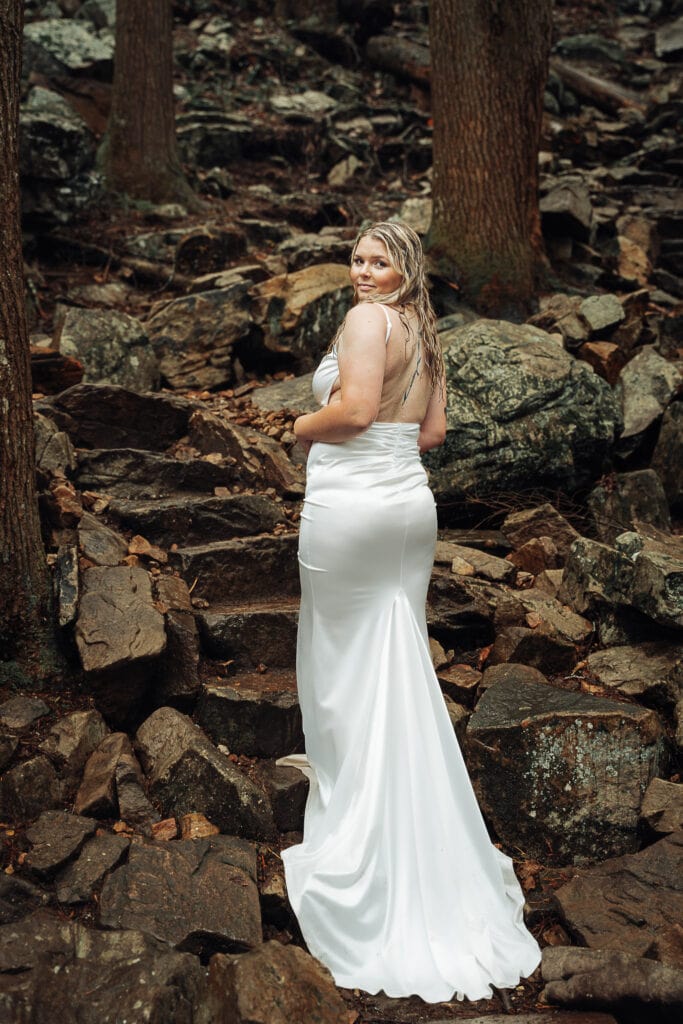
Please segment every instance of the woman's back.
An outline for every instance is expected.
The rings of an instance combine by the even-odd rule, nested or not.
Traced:
[[[387,344],[387,359],[377,422],[409,422],[421,424],[424,420],[432,392],[432,384],[425,361],[422,340],[419,336],[417,318],[412,310],[401,313],[392,307],[384,307],[391,321],[391,330]]]

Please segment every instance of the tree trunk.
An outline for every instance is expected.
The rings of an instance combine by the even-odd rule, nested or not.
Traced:
[[[544,259],[537,194],[538,177],[537,160],[551,36],[551,0],[432,0],[430,11],[431,82],[434,129],[433,219],[426,245],[439,268],[459,282],[464,298],[485,313],[517,316],[529,308]]]
[[[196,205],[196,199],[185,179],[180,165],[176,143],[173,86],[173,52],[171,0],[117,0],[114,76],[111,111],[101,156],[106,183],[111,191],[154,203],[181,202]]]
[[[0,193],[0,682],[36,685],[54,672],[58,660],[50,578],[41,537],[35,481],[35,452],[29,347],[24,293],[20,214],[18,156],[18,115],[24,0],[0,0]]]

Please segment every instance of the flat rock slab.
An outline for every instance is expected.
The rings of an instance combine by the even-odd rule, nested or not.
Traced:
[[[637,853],[623,856],[578,872],[570,881],[555,892],[557,904],[566,927],[584,945],[593,949],[614,950],[661,961],[683,969],[683,951],[680,941],[680,923],[683,917],[683,832],[678,832]]]
[[[138,449],[127,448],[106,450],[97,449],[80,453],[76,481],[80,490],[93,490],[121,498],[156,499],[170,497],[181,491],[212,494],[215,487],[228,486],[235,481],[234,468],[230,465],[217,464],[201,459],[178,460],[172,457]]]
[[[40,698],[18,695],[0,704],[0,724],[6,728],[15,731],[22,731],[50,712],[49,706]]]
[[[237,956],[218,955],[212,958],[209,970],[210,1007],[215,1013],[222,1012],[232,1024],[292,1024],[296,1022],[314,1022],[318,1024],[349,1024],[349,1010],[335,987],[331,974],[323,965],[300,947],[271,941],[247,953]]]
[[[77,922],[61,920],[43,909],[21,921],[0,928],[0,1016],[2,1020],[38,1024],[118,1024],[125,1020],[132,1024],[155,1021],[165,1024],[187,1024],[198,1019],[205,997],[204,969],[195,956],[171,950],[167,944],[135,931],[108,932],[87,928]]]
[[[83,573],[83,590],[75,634],[76,642],[84,670],[89,673],[102,672],[137,661],[154,658],[163,652],[166,642],[163,617],[154,605],[149,574],[141,568],[128,566],[88,568]]]
[[[683,644],[677,645],[667,641],[653,641],[640,644],[628,644],[591,653],[586,660],[588,670],[602,686],[650,704],[672,706],[683,694]]]
[[[115,566],[120,564],[128,553],[128,545],[124,538],[103,523],[95,515],[85,512],[80,519],[78,527],[78,534],[79,546],[82,553],[89,561],[99,566]]]
[[[254,667],[260,663],[272,667],[295,667],[298,618],[298,601],[294,598],[230,607],[213,606],[207,610],[198,612],[197,619],[204,649],[213,658],[232,659],[241,667]]]
[[[86,839],[95,833],[96,823],[93,819],[71,814],[65,811],[49,810],[42,814],[36,823],[25,833],[32,847],[27,855],[25,863],[32,872],[41,877],[49,877],[55,873],[79,852]]]
[[[169,547],[172,543],[199,544],[270,532],[277,525],[285,521],[280,507],[266,496],[238,494],[229,497],[178,495],[154,501],[114,499],[108,508],[124,524],[155,543]]]
[[[547,862],[558,863],[601,859],[638,848],[638,822],[641,799],[649,779],[658,774],[665,760],[664,732],[655,711],[513,678],[504,678],[487,689],[467,727],[468,761],[482,809],[503,841]]]
[[[129,847],[130,839],[124,835],[102,834],[92,838],[83,847],[77,859],[67,866],[58,877],[56,883],[56,893],[58,902],[67,905],[91,900],[94,891],[109,872],[119,864]]]
[[[235,766],[230,759],[213,745],[204,732],[187,717],[174,709],[166,707],[157,710],[141,725],[137,733],[137,743],[142,762],[150,782],[151,795],[159,801],[166,816],[178,817],[194,811],[202,813],[225,833],[243,835],[250,838],[269,838],[274,832],[272,813],[266,794]]]
[[[241,539],[183,548],[171,554],[170,560],[189,585],[196,584],[193,594],[212,602],[229,602],[271,599],[274,594],[291,596],[299,593],[298,563],[297,558],[298,534],[284,534]]]
[[[107,878],[99,902],[100,923],[108,928],[139,930],[185,951],[200,953],[244,950],[262,942],[259,898],[255,882],[242,865],[244,861],[243,850],[232,837],[218,836],[210,838],[144,845],[136,844],[131,847],[128,862]]]
[[[197,712],[198,722],[215,743],[225,745],[231,752],[263,757],[276,757],[283,756],[298,748],[303,741],[301,715],[297,695],[289,691],[267,692],[224,686],[204,685]]]

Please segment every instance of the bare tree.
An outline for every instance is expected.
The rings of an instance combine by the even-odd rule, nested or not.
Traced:
[[[435,264],[459,281],[464,297],[482,311],[497,314],[521,313],[528,308],[537,284],[537,276],[544,262],[537,193],[538,181],[537,161],[551,37],[552,0],[432,0],[430,7],[430,36],[434,138],[433,218],[427,244]]]
[[[0,681],[33,686],[52,674],[59,662],[52,605],[51,583],[40,531],[35,478],[35,453],[28,332],[26,319],[20,214],[18,154],[18,116],[24,0],[0,0],[0,197]]]
[[[195,205],[197,201],[182,172],[176,143],[173,86],[173,26],[171,0],[117,0],[114,78],[111,110],[101,155],[106,184],[111,191],[156,203],[179,201]]]

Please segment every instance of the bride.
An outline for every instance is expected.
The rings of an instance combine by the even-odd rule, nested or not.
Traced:
[[[420,238],[405,224],[386,222],[363,231],[353,247],[350,274],[356,300],[314,376],[313,391],[322,408],[295,420],[295,434],[309,451],[299,550],[302,595],[297,654],[297,679],[307,752],[281,760],[304,769],[310,780],[302,843],[283,851],[287,891],[309,950],[330,969],[338,985],[396,997],[416,994],[429,1002],[486,998],[532,972],[540,961],[539,946],[523,925],[523,897],[510,860],[490,843],[431,662],[424,609],[436,542],[436,508],[419,455],[443,442],[446,425],[443,362],[425,277]]]

